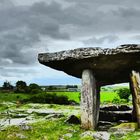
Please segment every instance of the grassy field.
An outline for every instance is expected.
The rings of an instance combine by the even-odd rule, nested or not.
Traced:
[[[4,131],[0,131],[0,140],[22,140],[20,139],[29,140],[61,140],[59,139],[68,140],[93,140],[93,138],[89,137],[82,138],[81,135],[85,130],[80,128],[80,125],[70,125],[66,123],[64,123],[65,118],[62,118],[58,120],[48,120],[31,124],[29,124],[30,128],[29,130],[22,130],[20,126],[15,126],[9,127]],[[125,135],[121,136],[117,136],[111,135],[110,140],[139,140],[140,135],[140,131],[134,131],[136,132],[131,132]]]
[[[31,94],[15,93],[0,93],[0,102],[5,101],[9,101],[9,102],[13,101],[17,101],[18,99],[22,100],[23,99],[27,99],[33,95]],[[68,100],[73,100],[77,102],[80,102],[80,92],[47,92],[52,94],[56,93],[58,95],[63,95],[68,97],[70,99]],[[100,93],[101,101],[101,102],[110,101],[110,102],[115,98],[113,97],[117,97],[117,94],[114,92],[107,91],[103,91]]]
[[[105,102],[109,102],[107,103],[112,102],[112,100],[116,97],[118,97],[117,93],[108,91],[101,91],[100,96],[101,103]]]
[[[0,102],[4,102],[2,101],[7,102],[17,102],[15,101],[19,100],[27,99],[32,96],[30,94],[16,93],[0,93]]]
[[[24,130],[19,126],[11,126],[4,129],[4,131],[0,131],[0,140],[18,140],[22,139],[29,140],[57,140],[61,139],[70,140],[93,140],[90,138],[81,138],[81,134],[87,130],[81,129],[81,125],[75,125],[66,123],[65,121],[67,117],[68,116],[64,116],[60,118],[53,118],[41,120],[37,122],[28,124],[29,128],[28,130]],[[70,108],[67,107],[69,106],[63,105],[43,104],[39,104],[39,106],[33,107],[34,103],[28,104],[21,104],[23,105],[17,107],[16,101],[20,100],[29,99],[32,95],[33,94],[13,93],[0,93],[0,112],[4,112],[10,108],[12,110],[20,110],[33,108],[36,109],[45,109],[50,108],[58,110],[62,110],[62,108],[68,110],[70,111],[68,112],[74,111],[75,107],[79,108],[75,111],[77,112],[80,107],[78,106],[70,106]],[[118,98],[116,93],[112,90],[113,91],[101,91],[101,103],[112,103],[112,100],[117,97]],[[78,104],[80,101],[80,93],[78,92],[51,92],[51,94],[57,93],[56,94],[61,96],[62,95],[67,96],[69,100],[73,100],[77,102]],[[125,134],[120,138],[119,139],[124,140],[138,140],[140,136],[140,132],[138,129],[137,131]],[[118,138],[118,136],[114,136],[112,132],[110,140],[118,140]],[[7,105],[7,103],[1,103],[4,102],[15,102],[12,104]]]
[[[4,134],[4,132],[0,132],[0,140],[19,140],[19,133],[20,135],[20,136],[24,136],[24,139],[29,140],[57,140],[63,138],[65,138],[65,140],[69,140],[70,138],[66,134],[72,133],[72,137],[71,139],[79,140],[80,138],[80,133],[84,130],[80,129],[80,125],[71,125],[64,123],[64,118],[62,118],[58,120],[52,120],[54,121],[48,120],[44,121],[35,123],[34,124],[30,124],[31,130],[21,130],[19,126],[8,127]]]
[[[30,98],[32,95],[32,94],[15,93],[0,93],[0,102],[4,102],[2,101],[7,102],[7,101],[10,102],[16,102],[18,100],[22,100]],[[54,93],[61,96],[62,95],[67,96],[69,100],[73,100],[78,103],[80,102],[80,92],[47,92],[53,94],[54,94]],[[117,98],[117,94],[115,92],[105,91],[101,91],[100,95],[101,97],[101,103],[106,102],[112,102],[112,101],[116,96]]]
[[[26,125],[12,126],[7,127],[3,129],[2,130],[0,126],[0,140],[45,140],[89,140],[93,140],[93,138],[89,137],[81,137],[82,133],[83,133],[87,130],[80,128],[82,127],[78,124],[79,125],[73,124],[69,124],[64,121],[67,119],[68,115],[65,115],[59,118],[44,118],[47,116],[42,116],[35,114],[34,113],[35,118],[39,120],[38,121],[33,123],[29,123]],[[75,106],[56,105],[42,104],[26,104],[16,108],[16,104],[13,104],[11,109],[15,110],[18,112],[17,113],[26,109],[26,111],[31,108],[34,107],[34,109],[53,109],[55,108],[56,112],[58,110],[66,109],[70,111],[71,113],[71,111],[76,109],[76,113],[80,108],[75,108]],[[140,131],[138,130],[137,130],[133,132],[123,133],[119,135],[118,133],[117,136],[114,132],[110,132],[111,135],[110,140],[139,140],[140,135]],[[8,106],[8,104],[3,104],[6,106]],[[90,130],[90,131],[95,132],[95,131]],[[26,129],[24,129],[25,127],[26,126]],[[0,125],[1,127],[1,123]]]
[[[69,100],[73,100],[77,102],[78,104],[80,101],[80,92],[47,92],[52,94],[56,93],[56,94],[61,96],[62,95],[67,96]]]

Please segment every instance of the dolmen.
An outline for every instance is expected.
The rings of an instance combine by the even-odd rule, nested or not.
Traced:
[[[67,73],[69,75],[82,79],[81,100],[81,124],[83,128],[88,129],[96,129],[98,122],[99,117],[100,99],[100,90],[101,86],[113,84],[129,82],[132,95],[133,99],[133,115],[137,120],[140,129],[140,73],[140,45],[134,44],[125,44],[127,45],[122,45],[116,48],[107,48],[103,49],[98,47],[86,48],[81,48],[70,50],[51,53],[41,53],[37,56],[40,63],[51,68]]]

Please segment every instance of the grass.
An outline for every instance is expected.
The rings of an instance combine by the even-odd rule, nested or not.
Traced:
[[[64,117],[60,119],[50,119],[43,121],[44,120],[31,124],[27,124],[32,127],[31,128],[30,130],[23,130],[19,127],[21,126],[13,126],[7,127],[4,131],[0,131],[0,140],[19,140],[22,138],[19,137],[24,137],[23,139],[26,140],[57,140],[61,138],[65,139],[66,140],[91,140],[91,138],[85,138],[81,139],[80,135],[86,130],[82,129],[81,129],[80,125],[72,125],[65,123],[66,117]],[[18,100],[27,99],[31,97],[32,95],[30,94],[16,93],[0,93],[0,102],[16,102]],[[106,103],[111,103],[114,98],[118,96],[117,95],[115,92],[111,91],[101,91],[101,103],[108,102]],[[40,108],[44,108],[44,105],[45,105],[46,110],[48,108],[55,108],[55,110],[60,110],[65,108],[71,110],[75,109],[74,108],[74,106],[67,106],[63,105],[63,106],[53,104],[42,104],[42,107],[38,106],[36,105],[38,104],[34,104],[34,108],[36,109]],[[78,92],[54,92],[58,95],[64,95],[68,97],[70,101],[71,100],[75,100],[76,102],[80,102],[79,95],[80,97],[80,93]],[[121,140],[138,140],[140,137],[140,132],[138,129],[137,131],[126,134],[123,136],[119,138]],[[30,104],[23,104],[17,109],[33,108],[32,103]],[[0,111],[3,111],[7,109],[9,105],[3,104],[1,103],[0,106]],[[118,140],[118,138],[118,137],[112,134],[110,140]],[[16,108],[16,104],[14,103],[14,105],[10,104],[10,109],[12,108]],[[71,137],[69,137],[69,134],[71,134]],[[54,93],[53,91],[52,94]]]
[[[62,96],[61,95],[67,96],[69,100],[72,100],[78,103],[80,102],[80,92],[49,92],[47,93],[52,93],[52,94],[56,93],[56,95],[60,96],[58,95]]]
[[[18,100],[28,99],[31,95],[30,94],[16,93],[0,93],[0,102],[16,102]]]
[[[117,94],[116,92],[105,91],[101,91],[100,95],[101,103],[107,102],[108,104],[110,102],[111,103],[114,98],[119,96]]]
[[[30,125],[30,129],[28,130],[24,130],[19,126],[12,126],[5,128],[5,130],[4,131],[0,131],[0,140],[22,140],[20,139],[29,140],[57,140],[61,139],[70,140],[92,140],[91,137],[87,138],[81,138],[81,134],[86,131],[83,129],[81,129],[80,125],[72,125],[65,123],[65,119],[64,117],[60,119],[54,119],[42,121],[37,122],[32,124],[28,124],[29,127]],[[114,135],[112,132],[110,140],[139,140],[140,136],[140,131],[138,130],[134,132],[130,132],[122,135]]]
[[[30,98],[32,95],[32,94],[15,93],[14,93],[0,93],[0,102],[16,102],[18,100],[22,100]],[[56,94],[61,96],[62,95],[67,96],[69,100],[72,100],[78,103],[80,103],[80,92],[48,92],[46,93],[50,93],[52,94],[56,93]],[[108,102],[106,103],[112,102],[113,99],[118,96],[115,92],[111,91],[113,92],[107,91],[101,91],[100,96],[101,94],[101,103],[103,103]]]
[[[110,140],[139,140],[140,138],[140,132],[138,129],[137,131],[131,132],[130,132],[127,134],[122,136],[116,135],[118,136],[112,135]]]
[[[31,128],[30,130],[21,130],[21,128],[17,126],[8,127],[6,130],[7,131],[1,131],[0,134],[0,140],[19,140],[19,134],[25,137],[25,140],[57,140],[61,138],[65,138],[65,140],[78,140],[80,139],[80,135],[82,131],[84,130],[80,129],[80,125],[70,125],[64,122],[65,119],[63,118],[55,120],[49,120],[38,122],[33,124],[29,124]],[[70,139],[69,135],[68,137],[67,134],[71,134],[72,135]]]

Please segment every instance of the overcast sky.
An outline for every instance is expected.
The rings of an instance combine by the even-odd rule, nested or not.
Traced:
[[[122,44],[135,43],[140,45],[140,0],[80,0],[0,0],[0,69],[0,85],[6,80],[10,81],[14,83],[18,80],[23,80],[29,83],[35,82],[41,85],[58,84],[79,84],[80,80],[69,76],[63,73],[46,67],[38,63],[37,57],[38,53],[43,52],[52,52],[83,47],[101,47],[105,48],[116,47]]]

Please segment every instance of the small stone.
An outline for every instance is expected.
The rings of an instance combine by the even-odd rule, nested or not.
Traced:
[[[124,136],[124,134],[125,136],[127,132],[121,131],[116,131],[118,132],[114,132],[113,134],[116,138],[120,138]]]
[[[80,119],[74,115],[72,115],[68,117],[67,120],[64,121],[71,124],[80,124]]]
[[[107,125],[113,125],[113,123],[112,122],[104,121],[99,121],[98,125],[104,125],[102,126]]]
[[[28,138],[24,135],[19,133],[20,134],[16,134],[16,138],[17,137],[21,139],[26,139]]]
[[[90,131],[87,131],[83,133],[79,136],[82,138],[87,137],[93,137],[94,132]]]
[[[28,116],[27,115],[26,120],[33,120],[33,116]]]
[[[32,127],[28,125],[23,123],[24,124],[21,124],[19,125],[21,130],[31,130],[32,128]]]
[[[14,118],[23,118],[28,116],[28,114],[12,114],[11,117]]]
[[[104,131],[99,131],[101,132],[96,132],[93,134],[93,138],[97,140],[109,140],[110,138],[110,134],[109,133]]]
[[[58,118],[64,117],[64,115],[62,114],[51,114],[47,116],[46,115],[45,119]]]
[[[66,133],[68,134],[64,134],[63,136],[69,138],[70,138],[74,135],[70,133]]]

